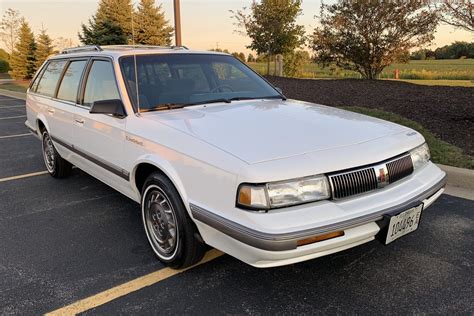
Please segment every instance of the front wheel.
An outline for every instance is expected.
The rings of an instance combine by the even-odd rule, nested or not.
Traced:
[[[184,268],[192,265],[196,263],[203,257],[205,249],[204,244],[197,239],[198,234],[197,229],[191,220],[177,191],[171,181],[163,175],[159,173],[153,173],[148,177],[143,188],[141,204],[143,225],[149,242],[154,252],[160,261],[173,268]]]
[[[50,175],[56,178],[66,178],[71,174],[72,170],[72,165],[67,161],[62,158],[56,150],[52,141],[51,137],[47,131],[44,131],[42,135],[42,149],[44,161],[46,167]]]

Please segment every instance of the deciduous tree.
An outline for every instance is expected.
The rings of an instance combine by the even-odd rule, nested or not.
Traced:
[[[16,79],[30,79],[34,74],[36,70],[36,60],[35,56],[36,50],[36,45],[34,35],[29,26],[27,22],[23,20],[20,27],[19,35],[19,39],[12,54],[10,58],[10,66],[12,70],[10,73],[11,76]]]
[[[284,55],[283,72],[285,76],[294,77],[300,77],[304,72],[304,66],[310,63],[311,59],[309,53],[303,50],[298,50]]]
[[[11,54],[14,50],[17,42],[22,19],[21,19],[19,11],[8,8],[4,14],[1,22],[0,23],[0,36],[9,54]]]
[[[247,35],[252,41],[248,48],[253,50],[260,54],[266,54],[270,56],[280,54],[287,54],[304,44],[304,26],[296,24],[296,19],[301,13],[302,0],[262,0],[260,3],[254,0],[251,5],[249,14],[245,8],[237,11],[231,11],[236,22],[236,26],[241,30],[241,33]],[[270,65],[270,58],[268,58],[267,74],[269,73]]]
[[[135,42],[140,44],[149,45],[158,45],[167,46],[171,45],[173,33],[173,29],[165,18],[161,4],[157,7],[154,0],[141,0],[138,5],[138,9],[135,16]]]
[[[312,36],[312,48],[315,53],[315,59],[319,64],[328,65],[333,63],[342,68],[359,72],[364,78],[374,79],[382,72],[384,68],[396,61],[405,60],[408,55],[408,50],[428,43],[434,38],[433,34],[438,23],[437,14],[425,6],[423,2],[415,0],[403,1],[390,1],[342,0],[333,5],[321,5],[320,27],[316,28]]]
[[[474,2],[471,0],[463,0],[459,1],[445,0],[442,4],[436,7],[436,9],[439,14],[440,20],[445,23],[465,30],[467,31],[474,32]]]

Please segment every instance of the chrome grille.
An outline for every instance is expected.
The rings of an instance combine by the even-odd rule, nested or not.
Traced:
[[[411,156],[408,155],[397,160],[392,161],[386,164],[388,170],[389,178],[389,182],[392,183],[404,178],[409,175],[413,172],[413,165],[412,161]]]
[[[364,193],[380,188],[404,178],[411,174],[413,171],[413,166],[410,154],[389,161],[355,170],[328,175],[331,187],[333,199],[340,199]]]

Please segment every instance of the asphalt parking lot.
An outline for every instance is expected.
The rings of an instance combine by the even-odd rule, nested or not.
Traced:
[[[40,142],[24,128],[25,114],[24,101],[0,96],[0,314],[39,314],[50,312],[88,298],[92,298],[82,305],[85,314],[148,314],[152,313],[175,314],[290,314],[310,313],[341,314],[474,314],[474,201],[444,195],[424,213],[420,229],[386,247],[376,241],[333,255],[286,267],[262,270],[250,267],[227,255],[219,256],[213,260],[135,291],[123,286],[123,296],[102,305],[96,295],[125,283],[164,269],[152,254],[142,229],[138,205],[78,169],[74,169],[73,176],[65,180],[56,180],[45,174],[35,174],[45,170],[42,160]]]

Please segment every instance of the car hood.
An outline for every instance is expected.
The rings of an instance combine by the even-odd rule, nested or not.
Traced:
[[[193,136],[226,152],[250,164],[286,158],[307,153],[342,147],[355,145],[396,134],[408,130],[405,127],[359,114],[330,107],[292,100],[255,100],[253,101],[240,101],[229,104],[215,104],[204,106],[196,106],[175,110],[145,113],[144,117],[158,122]]]

